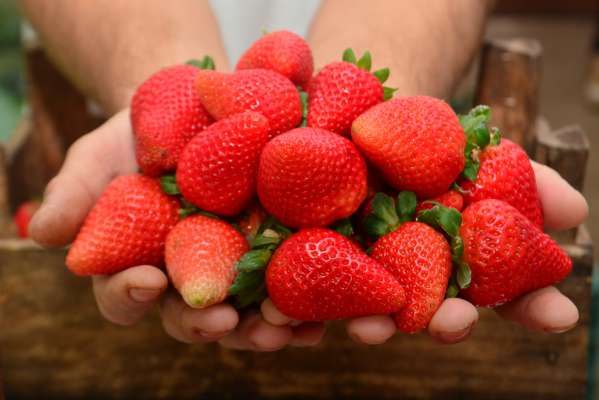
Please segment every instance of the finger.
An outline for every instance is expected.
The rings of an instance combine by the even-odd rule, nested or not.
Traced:
[[[169,292],[164,298],[161,307],[161,312],[162,322],[165,330],[169,335],[182,342],[189,343],[209,342],[218,340],[232,332],[238,324],[239,318],[235,309],[231,306],[227,304],[219,304],[208,307],[204,309],[194,309],[188,306],[176,292]]]
[[[579,320],[579,313],[577,308],[574,303],[554,287],[547,287],[528,294],[506,305],[496,308],[497,313],[502,317],[506,319],[520,324],[533,331],[540,331],[552,333],[561,333],[573,328]]]
[[[346,326],[346,330],[349,336],[354,340],[361,343],[372,345],[381,344],[385,342],[395,334],[396,328],[394,321],[390,316],[382,315],[377,316],[371,316],[356,318],[349,321]]]
[[[320,322],[304,322],[296,327],[292,328],[293,332],[293,337],[290,343],[290,345],[298,347],[305,347],[318,345],[321,341],[324,335],[325,331],[325,324]]]
[[[99,310],[106,319],[114,323],[122,325],[131,325],[139,321],[157,302],[162,293],[166,290],[168,283],[167,276],[159,269],[152,266],[137,266],[110,276],[97,276],[93,278],[93,290]]]
[[[269,298],[268,298],[262,302],[261,307],[261,312],[265,320],[271,324],[276,326],[289,325],[293,320],[280,312],[275,306]]]
[[[108,183],[117,175],[134,172],[136,168],[130,124],[127,111],[123,111],[96,130],[84,136],[72,145],[68,152],[63,166],[58,174],[47,186],[42,204],[30,223],[30,235],[34,240],[43,245],[51,247],[62,246],[72,241],[85,217]]]
[[[293,333],[290,327],[286,326],[275,326],[265,321],[260,314],[252,314],[243,318],[237,330],[230,335],[218,341],[226,347],[242,350],[248,350],[268,352],[278,350],[286,346],[292,339]]]
[[[478,311],[472,304],[462,299],[457,298],[445,299],[429,323],[428,330],[429,334],[438,341],[445,344],[451,344],[463,341],[470,335],[478,320]]]
[[[544,165],[532,162],[536,178],[539,196],[542,204],[545,221],[545,225],[551,229],[560,230],[572,228],[581,224],[588,217],[588,205],[581,193],[576,190],[554,170]]]

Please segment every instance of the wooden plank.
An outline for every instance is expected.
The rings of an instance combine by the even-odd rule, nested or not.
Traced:
[[[51,64],[42,48],[30,48],[25,54],[28,105],[31,109],[11,139],[9,157],[10,163],[9,174],[11,185],[11,206],[15,207],[22,202],[41,195],[46,184],[60,169],[67,149],[77,138],[98,126],[103,119],[88,112],[86,98]]]
[[[492,114],[491,125],[498,126],[504,136],[513,140],[530,152],[538,109],[538,97],[541,74],[541,62],[542,48],[538,40],[530,39],[514,38],[516,39],[496,39],[487,41],[483,47],[481,58],[481,64],[474,104],[486,104],[492,107]]]
[[[581,312],[581,324],[570,332],[559,335],[532,333],[499,319],[491,310],[481,310],[481,319],[472,338],[465,343],[453,346],[438,345],[425,335],[408,336],[398,335],[385,345],[371,347],[353,344],[339,325],[334,325],[321,346],[307,349],[290,349],[268,355],[230,351],[214,345],[182,345],[165,336],[155,313],[136,327],[118,327],[102,320],[93,301],[89,280],[73,277],[63,266],[64,251],[44,251],[25,241],[0,241],[0,267],[3,271],[0,286],[0,308],[5,324],[0,332],[7,398],[39,399],[41,387],[47,399],[101,398],[106,399],[196,399],[200,398],[327,399],[340,398],[367,399],[373,396],[383,399],[583,399],[585,394],[592,257],[590,241],[582,229],[578,242],[567,247],[575,262],[574,273],[559,286],[575,301]]]

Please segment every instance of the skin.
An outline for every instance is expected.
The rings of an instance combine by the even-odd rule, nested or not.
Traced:
[[[33,0],[21,0],[22,9],[41,35],[44,44],[58,65],[85,93],[97,100],[112,117],[104,125],[79,139],[69,150],[61,171],[47,186],[43,204],[30,223],[30,235],[40,244],[50,247],[64,246],[73,240],[85,217],[106,186],[115,176],[136,172],[133,137],[126,107],[135,88],[156,69],[210,53],[221,69],[226,69],[227,63],[214,18],[206,1],[182,0],[174,7],[163,7],[159,0],[101,1],[101,7],[95,2],[53,1],[51,5]],[[407,1],[381,0],[375,8],[372,2],[348,1],[330,0],[324,2],[311,28],[309,38],[318,67],[339,57],[339,52],[351,44],[359,54],[369,45],[374,57],[374,68],[389,66],[393,72],[388,85],[400,88],[401,95],[424,94],[446,98],[467,66],[479,43],[489,2],[474,0],[440,0],[418,3]],[[269,300],[265,300],[259,312],[240,315],[230,305],[222,304],[199,310],[189,308],[174,291],[167,290],[168,279],[160,269],[144,264],[110,276],[93,277],[93,288],[99,310],[107,320],[123,325],[133,325],[154,307],[159,306],[165,331],[177,340],[187,343],[218,342],[229,348],[258,351],[274,351],[287,346],[314,346],[324,335],[324,324],[293,321],[281,314]],[[576,306],[555,288],[544,288],[497,309],[499,316],[533,330],[548,332],[561,332],[573,327],[579,318]],[[545,166],[534,165],[547,228],[565,229],[579,225],[587,217],[588,209],[585,199],[556,173]],[[467,339],[478,319],[476,307],[461,299],[445,300],[429,324],[428,333],[440,343],[455,343]],[[359,343],[382,344],[397,332],[390,316],[370,316],[347,321],[347,334]],[[144,35],[130,33],[143,25]],[[71,21],[67,24],[55,24],[56,20]],[[96,15],[99,9],[104,13],[101,19]],[[108,29],[102,21],[111,20]],[[396,18],[385,18],[393,12]]]

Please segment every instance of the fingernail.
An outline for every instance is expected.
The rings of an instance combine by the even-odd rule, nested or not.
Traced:
[[[129,295],[134,301],[141,302],[148,302],[156,299],[160,294],[162,290],[156,289],[137,288],[133,288],[129,290]]]
[[[446,332],[439,334],[439,338],[441,342],[450,344],[458,342],[464,339],[469,336],[475,323],[472,323],[463,329],[458,331],[452,332]]]
[[[566,332],[572,329],[576,326],[578,322],[575,323],[566,327],[561,327],[545,328],[544,331],[548,333],[554,334],[558,334]]]
[[[207,340],[215,340],[220,339],[225,336],[229,334],[231,331],[211,332],[204,331],[198,328],[193,328],[192,330],[193,334]]]

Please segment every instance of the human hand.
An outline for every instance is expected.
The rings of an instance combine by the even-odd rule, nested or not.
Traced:
[[[148,311],[159,304],[163,326],[168,334],[181,342],[194,343],[218,341],[226,347],[258,351],[270,351],[279,349],[289,344],[299,346],[311,345],[319,342],[324,332],[323,324],[317,323],[293,324],[274,309],[268,300],[263,305],[263,314],[256,312],[240,316],[234,308],[227,304],[216,305],[200,310],[189,308],[175,291],[168,289],[168,279],[164,272],[155,266],[144,265],[131,268],[110,276],[93,276],[93,290],[99,310],[106,319],[120,325],[131,325],[141,320]],[[110,181],[117,176],[136,172],[138,168],[135,158],[134,145],[128,110],[123,110],[96,130],[80,138],[69,150],[64,164],[58,175],[48,184],[42,205],[30,223],[30,236],[43,246],[58,247],[72,242],[87,214]]]
[[[528,294],[512,302],[494,309],[502,318],[515,322],[531,330],[555,333],[566,331],[575,326],[579,317],[578,310],[572,301],[562,294],[554,287],[547,287]],[[546,166],[532,162],[535,171],[537,184],[544,214],[546,227],[555,230],[564,230],[578,226],[587,218],[588,206],[583,196],[569,185],[558,173]],[[462,299],[454,298],[445,300],[430,322],[427,332],[441,343],[455,343],[465,340],[471,333],[478,319],[477,307]],[[372,316],[353,319],[347,323],[348,334],[357,341],[369,344],[383,343],[396,333],[396,328],[390,316]]]

